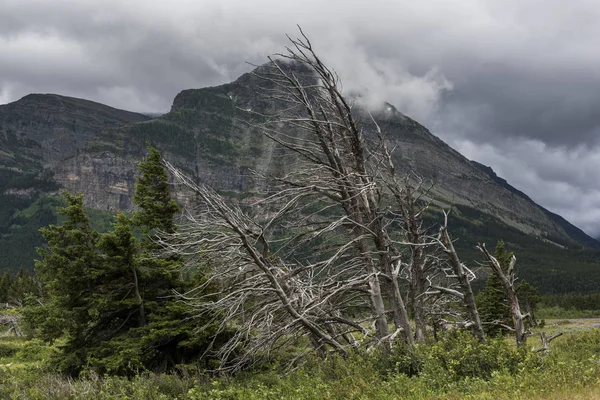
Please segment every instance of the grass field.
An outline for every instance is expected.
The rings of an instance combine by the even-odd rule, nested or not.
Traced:
[[[124,399],[155,400],[178,399],[394,399],[570,399],[600,399],[600,319],[548,319],[543,329],[548,335],[563,332],[562,336],[553,341],[548,356],[532,350],[541,345],[538,332],[529,339],[528,349],[518,350],[509,337],[492,340],[481,346],[466,334],[452,334],[438,343],[417,347],[412,354],[398,348],[390,357],[384,359],[376,354],[358,354],[345,359],[331,357],[326,360],[310,360],[295,372],[282,375],[279,369],[266,364],[256,370],[231,377],[215,377],[198,371],[192,366],[182,366],[176,374],[156,374],[143,372],[133,377],[103,377],[90,373],[74,379],[56,374],[49,362],[56,349],[40,342],[11,337],[0,337],[0,399]]]

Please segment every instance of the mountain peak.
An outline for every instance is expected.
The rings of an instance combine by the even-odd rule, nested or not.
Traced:
[[[77,111],[86,113],[101,114],[107,118],[113,119],[116,122],[126,123],[144,121],[151,118],[147,116],[139,113],[119,109],[89,100],[49,93],[44,94],[40,93],[33,93],[27,95],[16,101],[4,106],[21,107],[32,107],[38,111],[44,111],[54,113],[68,113]]]

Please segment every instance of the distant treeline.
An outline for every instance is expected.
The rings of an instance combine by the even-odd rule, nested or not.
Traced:
[[[590,310],[600,310],[600,292],[598,293],[587,294],[573,293],[564,294],[542,295],[540,301],[540,306],[543,308],[559,307],[565,310],[577,310],[581,311]]]
[[[21,268],[18,273],[14,274],[6,271],[0,274],[0,303],[5,307],[14,307],[23,305],[26,297],[30,294],[41,295],[41,286],[34,274]]]

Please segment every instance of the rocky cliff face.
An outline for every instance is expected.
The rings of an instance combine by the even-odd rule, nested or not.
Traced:
[[[45,167],[53,167],[63,160],[76,155],[79,150],[85,149],[88,142],[94,138],[100,130],[119,126],[124,124],[144,121],[150,118],[140,114],[116,109],[100,104],[85,100],[49,94],[31,94],[15,102],[0,107],[0,139],[5,146],[3,167],[10,162],[10,158],[18,164],[19,158],[28,157],[33,164],[41,164]]]
[[[250,74],[245,74],[233,83],[211,88],[187,90],[177,95],[168,114],[152,119],[143,115],[115,109],[89,101],[53,95],[31,95],[0,108],[0,171],[44,177],[71,191],[83,192],[88,206],[105,210],[131,209],[137,164],[143,158],[147,141],[159,148],[165,157],[198,180],[228,193],[244,196],[263,189],[260,182],[255,179],[252,170],[274,174],[282,173],[291,165],[280,150],[257,129],[248,124],[248,110],[266,110],[276,108],[276,104],[265,103],[257,94],[257,78]],[[598,243],[571,225],[543,209],[489,171],[468,160],[416,122],[388,105],[375,116],[396,148],[396,163],[405,172],[411,171],[436,184],[432,195],[436,202],[446,205],[452,203],[470,206],[496,217],[508,225],[532,235],[566,244],[577,243],[595,247]],[[3,176],[0,188],[9,196],[18,189]]]

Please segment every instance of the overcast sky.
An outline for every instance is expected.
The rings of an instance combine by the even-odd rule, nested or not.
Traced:
[[[418,121],[469,158],[491,166],[501,176],[548,209],[557,212],[592,235],[600,235],[600,50],[600,2],[593,0],[426,0],[317,1],[313,0],[172,0],[168,1],[115,0],[0,0],[0,104],[14,101],[31,92],[54,93],[86,98],[129,110],[148,112],[167,112],[175,95],[181,90],[227,83],[250,69],[246,62],[261,64],[267,55],[281,50],[286,42],[285,33],[296,35],[296,24],[300,24],[329,64],[339,72],[346,90],[361,90],[372,105],[385,100]]]

